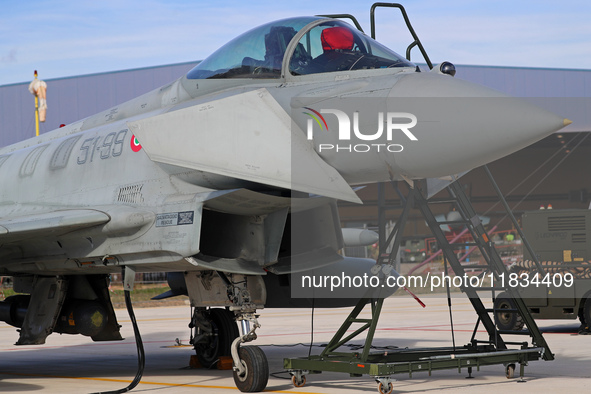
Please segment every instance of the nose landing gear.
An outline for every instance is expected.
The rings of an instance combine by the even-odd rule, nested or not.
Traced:
[[[251,342],[257,338],[255,331],[260,325],[255,314],[255,306],[251,304],[243,304],[238,311],[235,311],[237,318],[241,323],[242,335],[233,341],[231,347],[231,352],[234,366],[233,371],[234,380],[238,389],[243,392],[256,392],[263,391],[267,384],[269,376],[269,370],[268,361],[265,354],[260,347],[254,346],[239,346],[243,343]]]
[[[233,362],[233,370],[234,380],[238,389],[243,392],[259,392],[264,390],[268,382],[269,374],[269,368],[266,356],[260,347],[254,346],[241,346],[242,344],[253,341],[258,337],[255,332],[260,326],[257,319],[256,310],[259,304],[253,301],[246,280],[237,280],[233,281],[224,274],[218,272],[218,275],[223,281],[227,296],[225,303],[227,308],[216,308],[196,307],[191,320],[190,327],[196,329],[196,333],[190,342],[195,348],[199,362],[206,368],[214,367],[221,357],[231,355]],[[240,321],[241,331],[241,336],[238,331],[236,321]]]

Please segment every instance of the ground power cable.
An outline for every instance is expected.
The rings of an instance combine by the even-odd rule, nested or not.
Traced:
[[[312,299],[311,318],[311,324],[310,343],[308,351],[308,358],[312,357],[311,356],[311,351],[313,346],[314,336],[314,322],[315,302],[315,296],[313,296]]]
[[[133,327],[138,357],[138,369],[132,382],[126,387],[122,389],[111,391],[92,393],[93,394],[119,394],[129,392],[138,385],[143,375],[145,366],[145,353],[140,333],[132,305],[131,298],[131,291],[128,290],[124,290],[124,294],[126,307]],[[125,267],[123,270],[123,278],[125,274]]]
[[[452,307],[451,297],[450,290],[450,285],[449,281],[445,281],[446,283],[446,287],[448,306],[450,321],[451,331],[453,350],[455,354],[456,349],[455,336],[453,320]],[[448,268],[448,263],[447,258],[444,254],[443,258],[444,262],[445,270],[444,272],[447,272]]]

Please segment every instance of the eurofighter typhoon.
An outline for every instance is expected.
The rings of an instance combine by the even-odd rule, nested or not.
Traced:
[[[325,17],[296,17],[272,22],[251,30],[229,42],[173,83],[80,121],[0,150],[0,275],[12,276],[17,294],[0,303],[0,319],[20,329],[17,345],[43,344],[51,332],[87,335],[97,342],[122,339],[108,291],[108,274],[126,272],[125,285],[130,290],[135,272],[171,271],[171,295],[187,292],[194,310],[190,325],[197,330],[193,343],[201,364],[209,365],[223,355],[233,355],[235,383],[241,391],[263,391],[268,379],[268,363],[260,347],[240,345],[256,338],[256,310],[265,307],[286,307],[306,304],[289,294],[289,274],[309,271],[327,275],[366,274],[375,263],[366,259],[344,258],[338,253],[342,246],[375,242],[365,234],[342,235],[335,201],[340,200],[361,203],[354,186],[392,180],[412,181],[455,176],[519,150],[564,127],[569,121],[525,102],[456,78],[454,65],[446,61],[427,72],[345,22]],[[319,300],[316,306],[337,306],[340,300]]]

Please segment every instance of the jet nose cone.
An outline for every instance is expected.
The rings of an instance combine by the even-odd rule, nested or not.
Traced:
[[[531,144],[568,125],[570,121],[519,99],[508,96],[494,90],[449,76],[426,73],[415,73],[402,78],[390,91],[388,107],[388,111],[410,113],[416,116],[418,124],[411,130],[417,141],[407,141],[404,145],[404,151],[399,153],[391,165],[393,170],[409,177],[437,177],[463,172],[503,157]]]

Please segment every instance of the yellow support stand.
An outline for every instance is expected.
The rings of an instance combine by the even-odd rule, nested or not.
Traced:
[[[39,136],[39,102],[38,95],[36,94],[34,95],[35,99],[35,118],[36,132],[36,136]],[[34,79],[37,80],[38,75],[36,69],[34,72]]]

